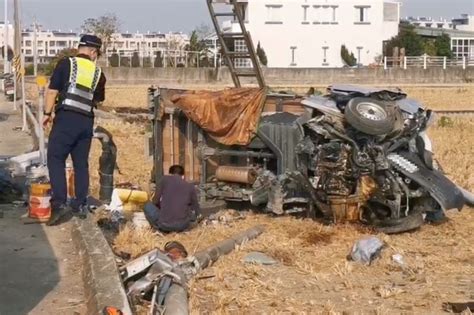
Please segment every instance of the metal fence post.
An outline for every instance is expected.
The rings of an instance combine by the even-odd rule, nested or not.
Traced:
[[[43,85],[39,90],[39,94],[38,113],[38,122],[39,126],[38,130],[39,136],[39,148],[41,164],[46,165],[45,143],[44,134],[44,130],[42,127],[44,116],[43,118],[44,108],[44,103],[45,89]]]
[[[407,67],[407,58],[405,55],[403,58],[403,67],[406,71]]]
[[[463,56],[462,60],[462,64],[464,71],[466,68],[466,60],[467,60],[466,56]]]
[[[387,70],[388,66],[387,68],[387,56],[384,56],[384,70]]]
[[[423,69],[425,69],[426,71],[427,67],[427,56],[425,53],[423,56]]]
[[[445,55],[443,58],[443,69],[446,70],[447,66],[447,58]]]

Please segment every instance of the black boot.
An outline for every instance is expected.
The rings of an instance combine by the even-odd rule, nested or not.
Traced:
[[[85,219],[87,216],[88,209],[87,205],[80,205],[78,209],[74,209],[72,210],[72,214],[76,217],[80,218],[81,219]]]
[[[48,226],[52,226],[57,224],[63,216],[64,217],[68,212],[69,214],[70,209],[65,205],[62,205],[58,207],[53,207],[50,219],[49,220],[46,224]]]

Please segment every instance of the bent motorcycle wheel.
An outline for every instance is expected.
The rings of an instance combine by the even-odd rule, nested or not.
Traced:
[[[384,135],[393,131],[395,126],[395,116],[388,111],[385,104],[382,102],[372,98],[362,97],[358,97],[350,100],[345,109],[344,115],[348,123],[354,128],[359,131],[369,135]]]
[[[387,234],[395,234],[402,233],[414,230],[420,227],[424,222],[423,215],[420,213],[416,213],[400,219],[387,222],[384,222],[384,225],[376,227],[377,231]]]

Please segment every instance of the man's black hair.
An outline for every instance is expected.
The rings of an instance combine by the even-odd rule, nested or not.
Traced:
[[[180,165],[172,165],[169,169],[169,174],[176,175],[184,176],[184,168]]]

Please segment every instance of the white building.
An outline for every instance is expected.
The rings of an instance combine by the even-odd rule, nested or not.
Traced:
[[[454,19],[452,21],[456,30],[474,32],[474,15],[463,14],[461,17],[462,18]]]
[[[14,30],[12,25],[10,24],[8,24],[8,46],[13,49],[14,37]],[[0,47],[4,47],[5,45],[5,24],[4,22],[0,22],[0,33],[1,31],[0,38]]]
[[[142,33],[126,33],[118,33],[113,35],[107,51],[108,54],[115,52],[121,55],[130,55],[136,52],[141,56],[154,56],[159,51],[176,51],[183,50],[185,46],[189,43],[189,35],[180,32],[174,33],[173,32],[167,33],[152,32]]]
[[[139,33],[114,33],[110,42],[106,53],[116,52],[124,56],[130,56],[136,52],[141,56],[154,56],[157,51],[169,50],[182,50],[189,42],[189,35],[181,33],[159,33],[155,32]],[[36,46],[39,63],[47,63],[53,58],[62,50],[69,48],[77,48],[81,34],[73,31],[62,31],[38,30],[36,33]],[[22,30],[22,51],[25,57],[25,62],[33,62],[35,42],[35,32],[32,30]],[[13,26],[9,23],[9,45],[13,49],[14,37]],[[4,24],[0,24],[0,47],[4,46]]]
[[[438,29],[453,29],[454,25],[452,21],[450,20],[445,19],[441,17],[439,19],[435,19],[431,17],[407,17],[404,21],[409,23],[417,27],[437,28]]]
[[[268,67],[299,67],[303,68],[320,67],[342,67],[344,63],[341,57],[341,46],[345,45],[349,51],[354,53],[358,63],[364,65],[374,64],[383,51],[383,42],[398,34],[400,15],[400,3],[396,1],[372,0],[247,0],[246,11],[247,28],[250,32],[255,45],[260,42],[268,58]],[[231,26],[228,31],[238,32],[240,28],[237,22],[231,22]],[[241,43],[236,40],[235,49],[239,51]]]
[[[39,30],[36,34],[36,46],[39,63],[45,63],[53,58],[62,50],[69,48],[77,48],[80,35],[71,31],[67,32],[59,31]],[[26,62],[32,62],[34,55],[34,46],[35,38],[33,30],[24,30],[22,33],[22,53],[24,54]]]

